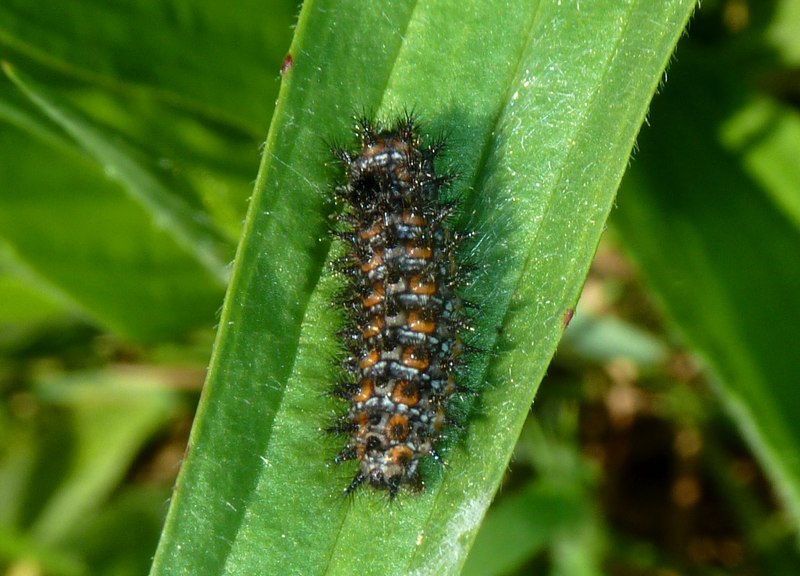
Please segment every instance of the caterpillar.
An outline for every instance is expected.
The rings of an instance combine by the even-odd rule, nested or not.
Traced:
[[[340,333],[344,347],[343,376],[335,388],[336,395],[348,403],[347,411],[330,430],[347,435],[347,443],[335,459],[336,463],[357,460],[359,468],[344,492],[349,495],[362,485],[387,492],[393,500],[402,486],[416,492],[424,488],[419,465],[426,456],[442,462],[436,446],[448,432],[448,402],[459,389],[458,370],[465,347],[459,334],[467,327],[457,287],[460,278],[457,247],[464,236],[454,231],[448,220],[457,204],[443,193],[453,179],[452,173],[437,174],[434,162],[445,147],[444,137],[424,146],[415,117],[408,112],[387,126],[360,117],[354,130],[360,147],[354,152],[335,147],[334,155],[344,166],[347,181],[334,190],[339,209],[335,234],[344,245],[344,253],[335,267],[344,279],[340,299],[346,320]]]

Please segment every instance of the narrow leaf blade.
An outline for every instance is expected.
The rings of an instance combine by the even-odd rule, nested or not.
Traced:
[[[577,298],[637,132],[651,96],[694,3],[685,1],[659,3],[657,13],[650,2],[542,3],[517,2],[503,10],[483,2],[388,4],[377,14],[359,9],[358,2],[305,2],[283,86],[230,287],[204,399],[152,574],[233,573],[378,574],[457,573],[501,478],[536,389]],[[475,282],[482,309],[476,328],[492,347],[480,414],[470,421],[466,440],[449,453],[443,471],[432,471],[424,495],[404,497],[389,508],[381,494],[359,493],[351,503],[340,496],[351,471],[332,468],[337,442],[321,433],[336,404],[324,397],[330,383],[336,320],[329,308],[333,278],[324,269],[331,180],[323,138],[348,138],[351,113],[364,108],[384,116],[413,107],[434,134],[443,129],[451,133],[451,156],[461,175],[457,185],[465,196],[464,217],[481,240],[475,254],[482,267]]]

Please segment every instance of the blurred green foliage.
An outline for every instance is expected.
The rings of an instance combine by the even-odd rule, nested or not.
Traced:
[[[11,574],[145,574],[149,569],[208,357],[227,278],[278,89],[280,64],[290,41],[298,3],[236,2],[234,7],[213,2],[84,2],[41,4],[13,0],[0,6],[0,55],[5,70],[0,81],[0,511],[0,572]]]
[[[214,327],[278,91],[279,72],[298,8],[295,2],[97,1],[43,3],[4,0],[0,13],[0,258],[0,569],[9,574],[144,574],[151,563],[211,346]],[[800,373],[794,329],[800,314],[800,164],[800,4],[791,0],[707,0],[701,6],[666,75],[612,214],[608,246],[601,249],[581,304],[537,398],[500,494],[481,527],[465,574],[793,574],[800,566],[796,545],[800,514],[800,404],[794,388]],[[621,250],[636,264],[636,272],[618,256]]]

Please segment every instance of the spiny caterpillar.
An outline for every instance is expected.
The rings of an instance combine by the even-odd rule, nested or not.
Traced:
[[[361,148],[354,153],[338,147],[333,153],[344,164],[347,182],[336,189],[336,200],[341,208],[335,233],[345,245],[345,255],[337,261],[337,269],[346,280],[339,300],[344,304],[345,325],[340,332],[346,352],[344,376],[334,392],[350,404],[347,411],[330,430],[348,435],[347,443],[336,458],[336,463],[358,460],[358,471],[344,492],[351,493],[364,484],[387,492],[392,500],[403,486],[418,492],[423,486],[419,468],[420,460],[428,456],[440,461],[436,445],[446,435],[448,402],[459,388],[457,373],[465,347],[458,333],[466,329],[462,302],[456,292],[460,272],[456,252],[461,236],[452,230],[448,220],[454,209],[454,202],[443,198],[441,193],[453,178],[451,174],[437,174],[433,163],[446,144],[443,138],[424,146],[414,116],[407,113],[388,127],[360,118],[355,131]]]

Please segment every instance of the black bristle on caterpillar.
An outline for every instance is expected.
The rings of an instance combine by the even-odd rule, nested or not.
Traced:
[[[346,357],[341,362],[344,377],[337,385],[333,394],[349,403],[348,411],[330,430],[348,437],[346,444],[334,461],[358,460],[358,470],[345,491],[348,495],[363,485],[386,491],[392,500],[403,486],[417,492],[423,485],[418,464],[426,457],[442,462],[436,448],[452,419],[447,415],[448,402],[458,389],[457,379],[465,347],[458,334],[468,327],[457,292],[459,270],[456,253],[462,236],[453,231],[448,222],[457,205],[441,192],[454,179],[450,173],[437,174],[433,161],[447,144],[442,136],[425,147],[413,114],[407,113],[388,127],[360,117],[355,131],[360,147],[355,153],[339,147],[332,152],[345,166],[346,183],[336,189],[336,201],[341,208],[333,234],[344,245],[344,255],[334,264],[345,280],[339,299],[346,320],[338,334]]]

